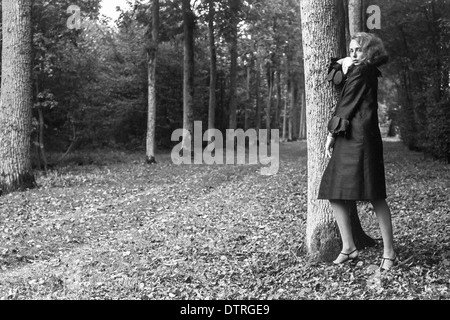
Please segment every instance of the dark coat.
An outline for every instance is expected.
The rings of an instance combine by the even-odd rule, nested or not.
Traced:
[[[348,72],[346,81],[342,89],[339,101],[334,115],[328,125],[329,131],[337,135],[332,156],[323,175],[319,191],[318,199],[343,200],[377,200],[386,198],[385,170],[383,156],[383,145],[378,122],[378,78],[382,74],[375,65],[369,65],[352,66]]]

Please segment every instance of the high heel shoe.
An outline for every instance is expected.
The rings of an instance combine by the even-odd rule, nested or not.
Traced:
[[[380,270],[387,270],[391,269],[391,268],[396,266],[398,262],[397,256],[396,255],[393,259],[384,257],[383,256],[382,261],[380,265]],[[392,263],[392,265],[388,267],[384,267],[386,260],[393,262]]]
[[[351,252],[347,254],[342,252],[339,254],[347,257],[342,261],[341,262],[337,262],[333,261],[333,263],[337,265],[345,263],[350,261],[350,262],[354,261],[358,258],[359,254],[354,257],[351,257],[352,254],[358,251],[357,249],[356,249]]]

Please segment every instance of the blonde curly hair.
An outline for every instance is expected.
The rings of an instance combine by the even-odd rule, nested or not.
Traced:
[[[351,39],[357,41],[361,48],[363,53],[364,59],[363,63],[375,65],[381,65],[388,62],[389,58],[386,50],[382,40],[377,36],[370,33],[360,32],[353,35]]]

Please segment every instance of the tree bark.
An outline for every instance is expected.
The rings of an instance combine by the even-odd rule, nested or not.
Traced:
[[[356,33],[364,31],[363,30],[363,16],[362,12],[363,5],[362,0],[347,0],[348,2],[348,12],[349,30],[350,36],[352,36]]]
[[[261,58],[256,58],[256,129],[258,132],[261,128],[261,73],[262,65],[260,59]]]
[[[282,135],[282,141],[285,142],[287,141],[287,123],[288,109],[290,102],[290,94],[289,96],[290,88],[290,82],[292,81],[288,81],[288,83],[286,86],[286,90],[285,94],[286,98],[284,104],[283,116]]]
[[[150,45],[148,52],[148,115],[146,147],[146,162],[149,164],[156,163],[156,154],[155,156],[156,146],[155,136],[156,130],[156,109],[157,105],[156,96],[156,71],[159,36],[159,0],[153,0],[152,5],[152,29]]]
[[[277,98],[276,103],[275,124],[274,123],[275,128],[273,128],[279,130],[280,128],[280,111],[282,100],[282,88],[281,71],[281,67],[278,67],[276,78]]]
[[[267,74],[268,90],[268,95],[266,107],[266,128],[268,131],[268,135],[270,135],[271,129],[271,113],[273,97],[274,86],[274,82],[275,76],[274,72],[270,66],[268,66]],[[269,142],[270,141],[270,137],[268,137]]]
[[[292,116],[293,108],[291,108],[288,120],[288,141],[293,141],[293,123]]]
[[[306,114],[305,95],[304,89],[301,94],[301,106],[300,125],[299,140],[306,140],[307,138],[307,133]]]
[[[184,34],[184,75],[183,98],[183,128],[190,133],[190,137],[194,137],[194,116],[193,112],[194,94],[194,39],[195,17],[191,7],[190,0],[183,0],[182,6],[183,8]],[[191,155],[193,155],[193,139],[187,139],[188,137],[184,135],[182,145],[184,150],[191,150]],[[188,140],[190,141],[188,146]]]
[[[39,150],[38,154],[39,162],[39,168],[41,168],[41,163],[44,167],[44,171],[47,171],[48,167],[48,163],[46,154],[45,150],[44,137],[44,125],[45,127],[44,121],[44,117],[43,113],[42,106],[38,106],[37,108],[39,121],[39,130],[38,134]],[[41,162],[42,159],[42,163]]]
[[[297,141],[299,138],[300,125],[301,113],[301,109],[302,105],[300,101],[299,100],[299,94],[301,87],[299,80],[297,77],[295,77],[293,91],[293,109],[291,110],[292,128],[292,137],[293,141]]]
[[[33,187],[36,185],[32,170],[30,148],[31,121],[32,91],[31,71],[32,66],[31,35],[31,0],[2,0],[2,31],[3,35],[2,50],[2,66],[0,110],[0,194]]]
[[[208,129],[215,129],[215,113],[217,101],[216,93],[217,77],[217,56],[216,49],[214,27],[215,13],[214,0],[209,0],[209,11],[208,20],[209,38],[210,60],[210,74],[209,97],[208,125]],[[211,137],[208,137],[208,141],[211,141]]]
[[[250,118],[250,114],[249,110],[252,104],[251,85],[252,77],[253,61],[253,57],[251,56],[248,63],[247,68],[247,84],[246,82],[247,90],[247,102],[245,105],[244,131],[245,130],[246,131],[250,128],[250,124],[249,122]]]
[[[361,27],[361,31],[364,32],[370,32],[370,31],[367,26],[367,23],[368,15],[366,11],[370,3],[369,0],[360,0],[361,2],[361,13],[360,13],[362,18]]]
[[[326,67],[331,56],[338,57],[342,55],[340,43],[345,42],[345,29],[343,4],[342,0],[301,0],[301,15],[303,35],[303,44],[305,67],[306,99],[308,136],[308,201],[307,224],[305,244],[308,253],[314,261],[332,261],[339,253],[341,248],[337,226],[329,202],[316,200],[321,179],[327,163],[324,150],[327,132],[327,122],[332,114],[332,108],[335,104],[337,99],[337,91],[331,89],[329,84],[325,80],[327,71]]]
[[[37,149],[37,166],[38,170],[42,170],[42,163],[44,167],[44,171],[47,171],[48,167],[48,164],[45,150],[44,137],[44,132],[45,124],[44,120],[43,109],[41,105],[37,105],[36,109],[38,114],[38,128],[36,145]],[[40,91],[38,78],[36,77],[35,81],[36,97],[36,101],[39,102],[39,95]]]

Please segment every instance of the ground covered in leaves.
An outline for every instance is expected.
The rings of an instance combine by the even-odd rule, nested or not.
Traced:
[[[310,262],[303,249],[303,240],[306,223],[306,143],[289,143],[281,146],[281,160],[279,174],[269,177],[259,175],[260,166],[174,166],[168,154],[158,156],[158,165],[147,166],[142,162],[142,155],[110,152],[72,156],[66,165],[38,177],[39,188],[0,197],[0,299],[260,299],[450,299],[450,233],[449,166],[406,150],[401,143],[385,141],[385,154],[389,201],[393,214],[397,250],[403,263],[389,272],[379,272],[378,266],[382,252],[381,244],[361,252],[359,262],[340,266]],[[364,229],[375,238],[380,238],[376,219],[370,206],[360,203],[359,208]]]

